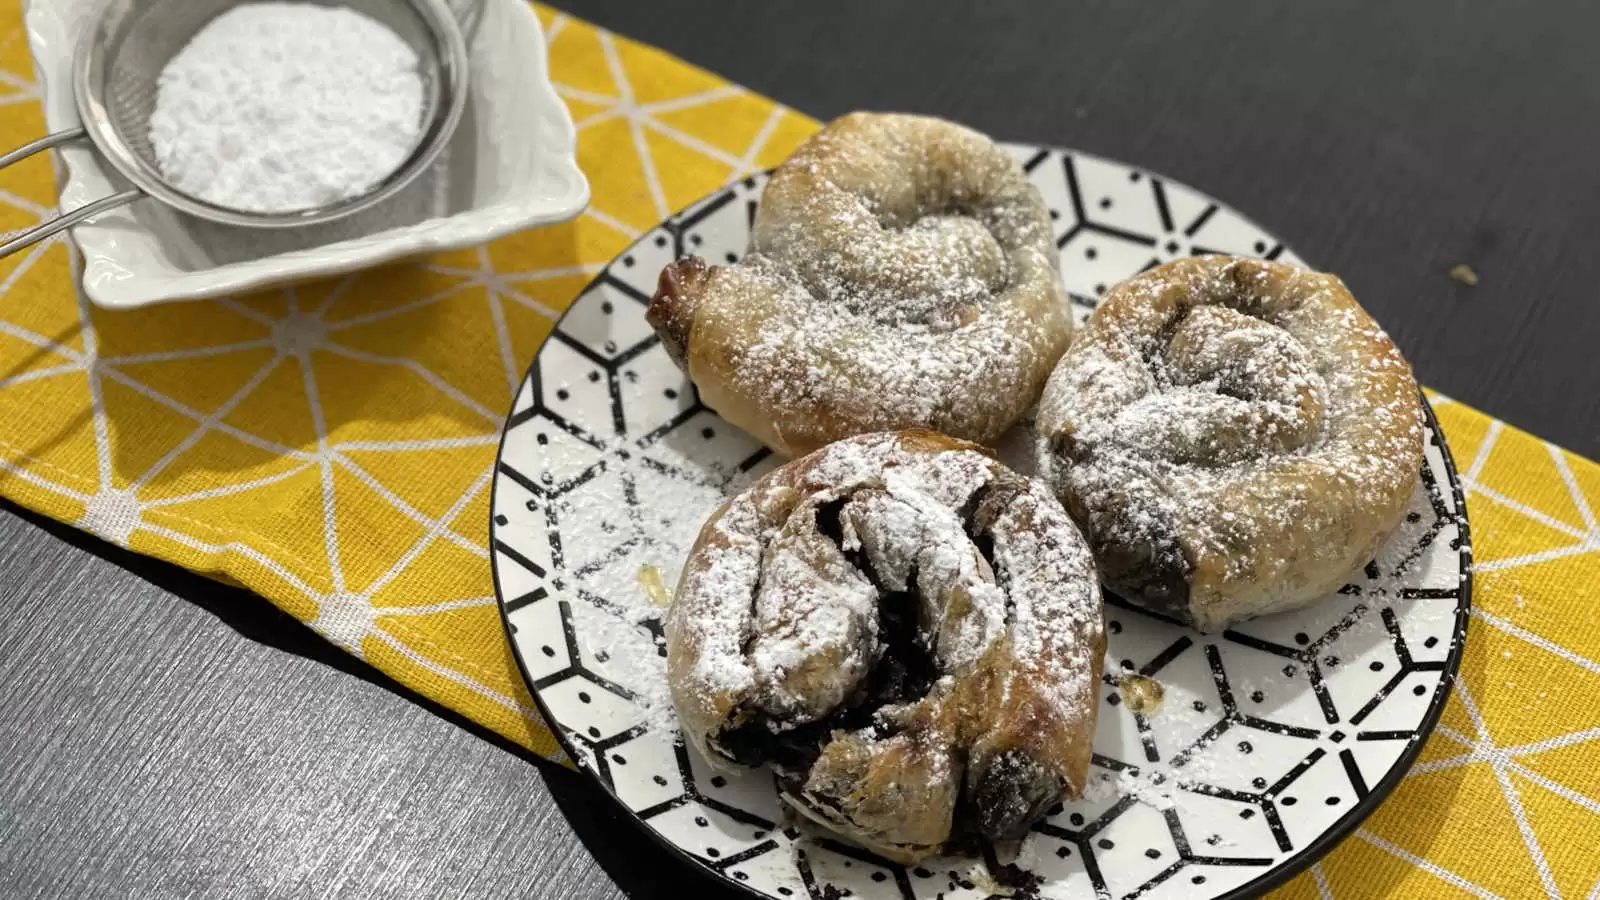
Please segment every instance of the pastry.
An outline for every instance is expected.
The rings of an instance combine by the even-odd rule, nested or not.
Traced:
[[[1032,405],[1070,337],[1071,322],[1046,207],[1015,159],[978,132],[938,119],[910,115],[855,113],[834,121],[806,142],[772,174],[754,219],[748,255],[734,265],[709,265],[695,256],[672,263],[663,272],[646,316],[710,407],[781,454],[797,456],[855,434],[920,427],[979,442],[992,442]]]
[[[1048,480],[1090,541],[1105,585],[1128,599],[1209,631],[1255,616],[1301,607],[1340,588],[1353,570],[1367,562],[1404,515],[1423,460],[1423,431],[1418,387],[1402,354],[1335,276],[1262,260],[1211,256],[1170,262],[1112,288],[1080,332],[1048,382],[1038,415],[1040,476]]]
[[[923,430],[851,438],[778,468],[718,510],[705,525],[688,559],[666,621],[669,682],[684,733],[714,766],[773,768],[784,800],[801,814],[889,858],[910,862],[935,852],[955,838],[1018,839],[1053,803],[1082,792],[1089,764],[1104,646],[1098,584],[1087,545],[1050,491],[1000,465],[974,445]]]

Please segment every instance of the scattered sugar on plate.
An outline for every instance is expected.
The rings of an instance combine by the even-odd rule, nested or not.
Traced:
[[[658,606],[643,586],[647,578],[641,577],[641,593],[637,605],[630,605],[627,610],[635,626],[618,625],[584,633],[580,638],[591,650],[604,653],[624,686],[635,694],[636,706],[648,728],[663,733],[673,733],[677,728],[677,720],[671,699],[665,658],[661,651],[659,623],[665,610]]]

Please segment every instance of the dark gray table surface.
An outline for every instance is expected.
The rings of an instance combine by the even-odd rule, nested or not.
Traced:
[[[923,3],[919,2],[724,4],[578,2],[570,9],[616,31],[643,38],[820,118],[861,107],[942,113],[1008,139],[1059,143],[1145,165],[1225,199],[1289,240],[1306,259],[1339,273],[1406,349],[1424,382],[1587,455],[1600,455],[1600,378],[1593,360],[1600,331],[1600,257],[1588,243],[1600,234],[1600,56],[1592,51],[1600,5],[1414,2],[1406,3]],[[700,887],[616,814],[600,792],[569,772],[532,761],[345,657],[258,598],[134,556],[6,506],[0,527],[0,897],[658,897]],[[1445,277],[1455,263],[1474,265],[1482,282],[1472,289]]]

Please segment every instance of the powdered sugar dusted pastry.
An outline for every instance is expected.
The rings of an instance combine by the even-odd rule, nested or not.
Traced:
[[[1341,587],[1350,572],[1369,560],[1403,515],[1422,463],[1423,437],[1419,393],[1407,361],[1336,277],[1269,261],[1215,256],[1173,261],[1112,288],[1051,376],[1039,412],[1040,469],[1088,536],[1105,583],[1129,599],[1212,631],[1235,621],[1304,605]]]
[[[1087,775],[1104,647],[1098,585],[1088,547],[1049,489],[1000,465],[971,444],[920,430],[847,439],[773,471],[711,516],[691,552],[666,621],[670,687],[685,734],[714,765],[774,768],[784,800],[807,817],[890,858],[909,862],[937,851],[954,834],[997,839],[1018,838],[1057,801],[1080,793]]]
[[[668,265],[648,311],[649,320],[709,406],[780,453],[797,456],[852,434],[922,427],[980,442],[992,442],[1033,404],[1070,335],[1071,324],[1046,207],[1017,162],[984,135],[943,120],[908,115],[856,113],[837,119],[805,143],[771,175],[753,223],[749,253],[734,266],[708,266],[696,257]]]

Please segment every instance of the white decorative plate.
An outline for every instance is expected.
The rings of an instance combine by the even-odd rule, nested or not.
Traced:
[[[1263,891],[1297,873],[1350,831],[1397,783],[1438,718],[1460,658],[1470,591],[1467,524],[1454,466],[1430,411],[1427,456],[1406,521],[1372,562],[1336,594],[1304,611],[1256,620],[1222,634],[1204,635],[1108,599],[1109,650],[1087,799],[1060,807],[1028,837],[1013,869],[992,872],[982,860],[947,858],[904,867],[833,840],[803,834],[784,821],[769,774],[716,775],[681,741],[667,698],[660,614],[638,582],[642,567],[656,566],[670,588],[702,519],[727,495],[777,463],[765,449],[702,406],[643,319],[660,268],[682,253],[731,262],[743,252],[764,179],[756,176],[708,197],[648,233],[603,272],[573,304],[531,367],[505,428],[492,505],[496,585],[515,652],[542,712],[573,759],[655,836],[696,864],[759,897],[965,900],[1003,892],[995,878],[1024,881],[1023,895],[1055,898],[1232,897]],[[1053,212],[1067,289],[1083,317],[1106,287],[1161,261],[1192,253],[1221,252],[1295,260],[1280,242],[1234,211],[1184,186],[1121,164],[1067,151],[1013,147]],[[1117,677],[1136,670],[1163,683],[1166,699],[1152,715],[1135,715],[1120,700]]]

